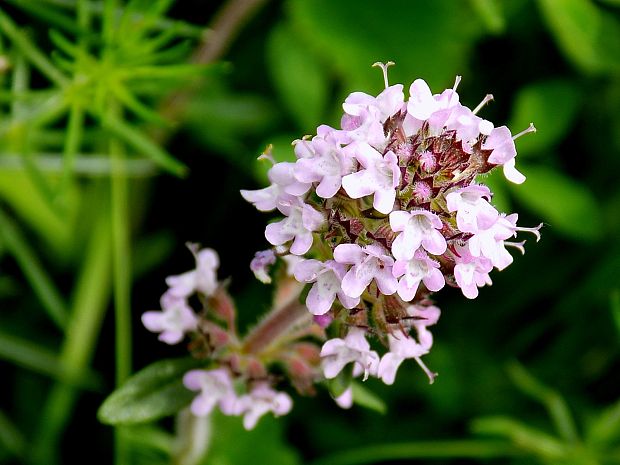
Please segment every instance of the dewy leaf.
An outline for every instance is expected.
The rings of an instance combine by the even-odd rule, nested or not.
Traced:
[[[526,175],[527,181],[522,185],[511,188],[513,195],[533,211],[541,216],[551,230],[578,240],[593,241],[600,237],[602,230],[602,220],[598,202],[591,192],[582,184],[575,180],[569,178],[557,170],[548,167],[518,166],[520,170]]]
[[[272,31],[268,45],[268,53],[271,75],[280,96],[302,131],[311,132],[320,122],[326,108],[328,93],[328,80],[325,70],[322,65],[300,39],[298,34],[285,25],[280,25]]]
[[[182,378],[185,373],[199,364],[196,360],[184,358],[163,360],[153,363],[131,377],[108,397],[101,406],[98,412],[98,417],[101,422],[113,425],[133,424],[151,421],[176,413],[190,403],[195,394],[183,386]]]
[[[579,88],[571,82],[566,80],[550,80],[533,84],[520,90],[513,106],[513,111],[509,126],[515,133],[527,128],[530,122],[534,123],[537,129],[536,134],[528,135],[519,139],[516,143],[519,156],[534,154],[542,154],[564,138],[574,122],[578,112],[581,97]]]

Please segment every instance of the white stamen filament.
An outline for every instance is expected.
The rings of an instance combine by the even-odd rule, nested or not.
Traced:
[[[537,227],[528,228],[524,227],[516,227],[514,231],[527,232],[531,233],[536,236],[536,240],[538,243],[541,237],[539,230],[542,228],[543,224],[544,223],[540,223]]]
[[[491,94],[487,94],[483,99],[473,111],[472,113],[475,115],[489,102],[493,100],[494,100],[494,96]]]
[[[535,132],[537,131],[533,123],[529,123],[531,124],[524,130],[517,134],[512,137],[513,140],[515,140],[520,137],[526,134]]]
[[[371,66],[375,67],[379,67],[382,69],[385,87],[386,89],[389,87],[388,74],[387,76],[388,68],[391,66],[395,65],[395,63],[391,61],[386,62],[388,63],[376,62]]]
[[[423,370],[429,379],[429,384],[433,384],[435,379],[438,375],[438,373],[430,371],[430,370],[424,363],[421,359],[420,357],[414,357],[415,360],[418,364]]]
[[[513,247],[517,249],[521,252],[522,255],[526,254],[525,253],[524,245],[526,241],[516,242],[504,241],[504,245]]]

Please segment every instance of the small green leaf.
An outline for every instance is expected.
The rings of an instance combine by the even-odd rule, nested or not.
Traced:
[[[385,414],[387,411],[387,407],[384,401],[374,393],[359,382],[353,381],[351,385],[353,393],[353,402],[368,409],[373,410],[381,414]]]
[[[98,412],[98,418],[101,422],[112,425],[136,424],[155,420],[176,413],[190,403],[195,394],[183,386],[182,377],[187,371],[197,366],[199,362],[192,359],[183,358],[163,360],[153,363],[131,377],[105,400]]]
[[[343,394],[351,385],[353,377],[352,374],[352,366],[350,365],[342,370],[335,378],[326,380],[327,387],[332,397],[337,398]]]
[[[563,444],[556,438],[541,430],[532,427],[510,417],[500,416],[478,418],[472,422],[472,428],[475,433],[486,435],[494,435],[504,437],[509,439],[522,450],[526,450],[534,453],[548,460],[563,458],[566,454],[566,450]]]
[[[269,39],[268,50],[269,67],[276,89],[300,128],[304,131],[311,133],[320,122],[326,108],[328,95],[328,80],[325,69],[322,65],[299,38],[299,34],[283,24],[274,29]]]
[[[518,132],[526,128],[532,121],[538,130],[535,134],[529,134],[517,140],[516,144],[520,156],[534,154],[542,155],[565,137],[574,122],[579,110],[580,96],[579,88],[571,82],[566,80],[549,80],[530,85],[520,90],[515,100],[509,126],[513,132]]]
[[[512,187],[514,196],[535,213],[540,215],[550,228],[559,233],[578,240],[591,241],[598,239],[602,232],[602,220],[597,200],[587,188],[577,181],[567,177],[559,171],[546,167],[516,167],[528,177],[523,185]]]

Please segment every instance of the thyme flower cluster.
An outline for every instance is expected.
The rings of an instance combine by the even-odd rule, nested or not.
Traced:
[[[523,243],[512,240],[521,230],[531,232],[539,239],[538,228],[517,227],[517,214],[505,215],[492,207],[490,189],[477,181],[479,176],[501,166],[507,180],[520,184],[526,179],[515,167],[516,146],[510,130],[477,116],[478,111],[493,97],[489,96],[473,111],[459,102],[458,77],[453,88],[434,95],[425,81],[418,79],[411,84],[407,101],[401,84],[387,85],[387,65],[377,64],[383,68],[386,88],[376,97],[360,92],[351,93],[344,102],[341,129],[319,126],[315,137],[294,141],[296,162],[275,163],[268,173],[272,185],[258,191],[242,191],[242,196],[262,211],[278,210],[285,218],[266,226],[265,237],[274,246],[273,255],[292,254],[301,258],[293,270],[297,281],[313,284],[305,300],[309,311],[324,325],[333,321],[337,337],[324,343],[321,353],[324,377],[335,378],[347,364],[354,363],[354,375],[377,376],[390,385],[401,362],[412,357],[422,366],[432,382],[435,375],[420,361],[433,344],[427,328],[439,318],[439,309],[433,305],[430,295],[446,286],[459,287],[466,298],[476,298],[479,287],[492,284],[489,274],[494,267],[501,271],[514,260],[506,248],[512,247],[524,252]],[[369,347],[366,336],[376,336],[388,350],[382,357]],[[255,263],[253,268],[265,276],[266,272]],[[262,251],[255,258],[259,262],[268,252]]]
[[[492,97],[488,95],[473,111],[459,102],[458,77],[453,88],[434,95],[424,80],[417,79],[411,84],[407,101],[401,84],[388,86],[387,65],[378,64],[383,69],[385,88],[377,97],[356,91],[344,101],[340,129],[319,125],[316,136],[293,141],[296,161],[275,163],[268,152],[262,156],[274,163],[267,174],[271,184],[263,189],[241,191],[242,196],[262,212],[278,211],[283,217],[267,225],[264,236],[273,247],[257,253],[249,266],[258,279],[268,284],[272,279],[271,267],[280,259],[286,262],[290,277],[279,280],[288,290],[279,306],[244,339],[237,335],[234,303],[215,274],[220,261],[213,250],[190,247],[196,258],[195,270],[166,279],[169,288],[161,299],[162,310],[144,313],[143,324],[167,343],[174,345],[190,335],[190,351],[207,366],[185,374],[184,386],[198,393],[190,408],[195,415],[208,415],[216,406],[226,415],[242,415],[249,430],[264,413],[285,414],[292,408],[291,396],[277,389],[285,378],[302,394],[312,394],[316,383],[340,378],[339,389],[331,389],[337,403],[346,408],[353,404],[352,377],[376,377],[391,385],[403,360],[414,359],[432,382],[436,376],[421,359],[432,347],[433,337],[428,328],[437,322],[441,313],[430,297],[447,286],[459,288],[465,297],[474,299],[482,286],[491,284],[489,272],[506,268],[513,260],[508,247],[524,252],[524,243],[513,240],[519,232],[530,232],[539,240],[539,228],[517,227],[517,214],[501,214],[491,203],[492,193],[478,176],[500,167],[508,180],[518,184],[526,179],[515,167],[515,137],[534,130],[533,126],[514,137],[506,126],[497,127],[477,114]],[[306,323],[296,320],[297,296],[305,285],[303,316]],[[191,307],[197,295],[201,309]]]

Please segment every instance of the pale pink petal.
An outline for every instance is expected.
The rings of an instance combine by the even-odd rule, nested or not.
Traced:
[[[163,331],[165,327],[163,323],[163,313],[159,311],[148,311],[141,315],[141,320],[143,324],[149,331],[154,332],[159,332]]]
[[[373,202],[373,207],[378,211],[384,214],[388,214],[392,211],[396,197],[396,192],[393,188],[388,190],[379,190],[375,191]]]
[[[515,168],[515,159],[513,158],[504,163],[503,168],[503,172],[506,178],[510,181],[516,184],[522,184],[527,178]]]
[[[340,188],[342,184],[342,176],[325,176],[318,185],[316,189],[316,194],[320,197],[326,199],[332,198],[336,194]]]
[[[440,270],[435,268],[431,268],[428,275],[423,278],[423,282],[429,291],[436,292],[443,288],[445,284],[445,279],[443,275]]]
[[[351,198],[356,199],[372,194],[376,190],[374,177],[372,175],[368,170],[364,170],[347,175],[342,178],[342,186],[346,192]]]
[[[334,253],[334,257],[335,261],[344,264],[354,264],[359,263],[365,259],[366,255],[359,245],[355,244],[340,244],[335,248]]]
[[[301,282],[312,282],[316,280],[319,272],[323,269],[323,263],[318,260],[312,259],[303,260],[296,263],[293,269],[293,273],[296,279]]]
[[[296,235],[290,249],[290,252],[295,255],[302,255],[306,253],[311,248],[313,241],[313,234],[309,231],[301,232]]]
[[[321,283],[317,282],[311,288],[306,299],[306,305],[312,314],[317,315],[322,315],[328,312],[332,306],[336,296],[336,289],[320,290]]]
[[[381,359],[378,369],[378,377],[381,378],[384,383],[388,385],[392,385],[394,383],[396,374],[399,367],[404,360],[404,358],[396,355],[388,351]]]

